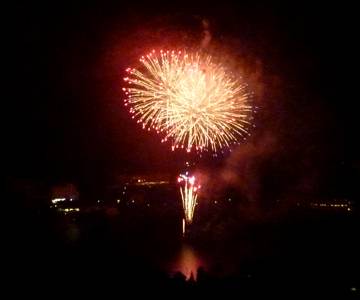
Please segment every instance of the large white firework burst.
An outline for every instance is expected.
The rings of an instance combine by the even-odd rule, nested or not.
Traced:
[[[162,142],[172,141],[172,149],[183,148],[189,152],[193,149],[217,151],[232,144],[237,143],[242,139],[249,135],[248,129],[251,124],[251,118],[253,109],[250,102],[250,94],[246,85],[240,77],[235,77],[233,73],[227,71],[223,64],[214,60],[211,56],[197,52],[173,51],[153,51],[140,59],[141,66],[137,69],[127,68],[128,76],[124,78],[128,85],[122,89],[126,92],[125,106],[129,106],[132,117],[142,124],[144,129],[153,129],[163,134]]]

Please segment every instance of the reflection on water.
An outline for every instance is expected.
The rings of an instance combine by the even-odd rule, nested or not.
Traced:
[[[199,267],[205,268],[206,266],[204,260],[200,258],[199,254],[195,251],[193,247],[187,244],[183,244],[180,250],[179,254],[176,259],[175,262],[171,268],[171,272],[176,273],[176,272],[180,272],[186,276],[186,279],[190,279],[192,276],[196,281],[197,275],[197,271]]]

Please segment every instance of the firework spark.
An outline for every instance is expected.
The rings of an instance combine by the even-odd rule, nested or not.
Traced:
[[[192,223],[195,207],[197,203],[197,192],[200,188],[202,186],[194,184],[196,180],[195,176],[188,176],[188,175],[187,171],[186,174],[181,174],[178,178],[178,183],[182,183],[184,184],[180,189],[183,207],[185,215],[185,219],[183,221],[183,234],[185,234],[185,223],[191,224]]]
[[[249,135],[248,129],[251,124],[251,113],[253,109],[249,101],[250,95],[245,84],[226,70],[222,64],[215,61],[210,55],[206,55],[196,52],[192,53],[169,51],[162,51],[158,52],[154,50],[140,59],[141,65],[140,69],[127,68],[128,77],[123,78],[129,85],[123,88],[126,95],[125,105],[129,106],[132,117],[142,124],[143,129],[154,130],[163,134],[162,142],[172,141],[172,151],[176,148],[184,148],[190,153],[191,149],[216,151],[235,143]]]

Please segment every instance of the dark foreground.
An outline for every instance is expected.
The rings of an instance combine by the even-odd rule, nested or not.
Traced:
[[[182,239],[179,230],[179,218],[171,215],[152,218],[134,214],[125,217],[110,210],[101,210],[91,213],[65,216],[51,210],[40,210],[24,209],[16,213],[10,228],[12,252],[6,260],[10,268],[7,277],[15,287],[12,291],[40,295],[92,295],[124,297],[127,292],[136,295],[153,293],[157,295],[190,297],[195,295],[204,296],[220,293],[224,296],[269,296],[283,295],[291,299],[297,296],[334,296],[338,299],[359,297],[359,219],[356,214],[342,214],[318,212],[291,211],[280,219],[242,226],[241,230],[225,234],[227,228],[213,226],[209,232],[200,227],[210,225],[205,223],[194,225],[187,239]],[[197,278],[186,279],[184,274],[171,272],[168,268],[169,263],[184,243],[194,246],[207,262],[197,273]]]

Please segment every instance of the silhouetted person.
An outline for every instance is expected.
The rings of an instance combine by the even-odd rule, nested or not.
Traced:
[[[203,267],[199,267],[197,271],[197,281],[199,284],[204,283],[206,283],[208,280],[208,275]]]

